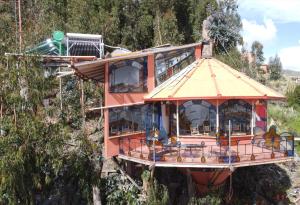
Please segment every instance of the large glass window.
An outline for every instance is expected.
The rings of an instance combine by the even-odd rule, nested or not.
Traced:
[[[117,93],[139,92],[143,92],[147,91],[147,57],[142,57],[144,58],[139,58],[127,60],[124,60],[110,64],[109,67],[109,76],[110,88],[110,92]]]
[[[191,100],[193,101],[188,101],[184,103],[179,106],[179,127],[180,135],[214,135],[216,128],[216,110],[215,106],[206,101],[202,100]],[[171,106],[173,107],[172,111],[171,120],[171,131],[174,135],[176,132],[176,106]]]
[[[110,136],[120,135],[123,134],[136,132],[145,130],[145,122],[147,111],[147,105],[137,105],[133,106],[112,108],[109,109],[109,128]]]
[[[183,49],[166,52],[157,53],[155,56],[155,69],[156,81],[156,85],[160,84],[190,64],[195,61],[195,49],[193,48],[189,48],[187,49]]]
[[[250,104],[242,100],[229,100],[220,105],[219,110],[219,114],[220,128],[221,130],[226,132],[226,134],[229,130],[229,119],[231,122],[232,127],[231,132],[234,134],[250,134],[251,132],[251,125],[252,109]]]

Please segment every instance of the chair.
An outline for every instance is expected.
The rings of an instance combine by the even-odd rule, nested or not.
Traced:
[[[191,135],[195,135],[199,134],[199,129],[198,125],[195,127],[191,126],[190,129]]]
[[[204,134],[206,134],[210,133],[211,129],[210,131],[210,125],[209,121],[204,121],[203,124],[203,130]]]
[[[110,132],[113,136],[114,135],[118,134],[119,129],[115,126],[111,126],[110,128]]]

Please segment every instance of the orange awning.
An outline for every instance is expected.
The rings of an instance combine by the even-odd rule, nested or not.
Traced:
[[[181,100],[196,99],[270,99],[277,100],[286,98],[285,96],[270,88],[254,80],[242,73],[219,61],[213,58],[211,59],[202,59],[198,60],[175,75],[157,87],[149,94],[145,97],[145,101]]]

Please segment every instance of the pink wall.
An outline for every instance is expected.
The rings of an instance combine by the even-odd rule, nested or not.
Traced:
[[[148,77],[147,82],[148,92],[142,93],[110,93],[109,90],[109,65],[107,62],[105,65],[105,106],[117,106],[119,105],[135,103],[144,102],[144,96],[146,95],[154,89],[155,85],[155,75],[154,71],[155,67],[154,62],[154,54],[152,54],[148,56]],[[109,138],[109,116],[108,109],[104,109],[104,117],[105,121],[104,132],[105,157],[111,157],[119,154],[119,139],[117,138]]]
[[[154,54],[150,54],[148,57],[148,77],[147,82],[148,92],[142,93],[109,93],[109,63],[105,63],[105,106],[116,106],[126,104],[137,103],[144,102],[144,96],[151,92],[155,87],[155,69]],[[104,127],[104,143],[105,149],[104,153],[105,157],[110,157],[115,156],[119,154],[119,138],[116,137],[112,138],[109,137],[109,116],[108,109],[104,109],[104,120],[105,118]],[[200,60],[202,52],[202,45],[200,45],[195,47],[195,58]]]

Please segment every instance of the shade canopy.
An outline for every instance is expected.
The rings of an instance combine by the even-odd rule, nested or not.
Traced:
[[[266,99],[275,100],[284,99],[285,96],[266,86],[254,80],[242,73],[219,61],[213,58],[208,59],[201,59],[196,61],[157,87],[149,94],[145,97],[145,101],[181,100],[204,99]]]
[[[203,45],[200,41],[199,43],[187,44],[188,45],[178,46],[170,46],[168,45],[159,47],[149,48],[144,50],[117,55],[112,57],[108,57],[103,59],[99,59],[94,61],[81,62],[73,64],[71,68],[75,70],[75,74],[81,78],[86,79],[90,79],[94,80],[98,82],[104,83],[104,68],[106,63],[110,63],[119,61],[124,60],[128,60],[143,57],[145,57],[149,55],[153,55],[157,53],[172,51],[194,47]]]

